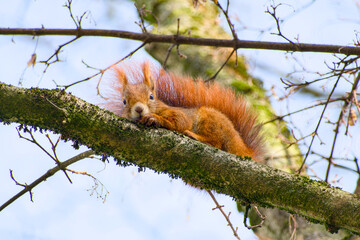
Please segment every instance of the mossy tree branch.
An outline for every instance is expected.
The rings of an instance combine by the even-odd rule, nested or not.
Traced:
[[[142,167],[147,167],[162,173],[166,173],[175,178],[179,177],[197,187],[209,189],[231,196],[246,203],[254,203],[268,207],[276,207],[306,217],[312,221],[326,224],[332,232],[340,227],[360,234],[360,197],[319,182],[303,177],[286,173],[224,152],[164,129],[148,128],[136,125],[96,106],[92,105],[61,90],[34,89],[24,89],[0,83],[0,121],[4,123],[19,123],[61,134],[63,139],[70,140],[85,145],[99,153],[109,154],[114,157],[119,164],[132,164]]]

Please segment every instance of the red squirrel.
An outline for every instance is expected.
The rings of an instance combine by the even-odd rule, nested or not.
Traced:
[[[255,125],[256,117],[247,105],[246,101],[240,96],[235,94],[233,90],[222,87],[217,83],[205,83],[200,79],[196,81],[187,77],[181,77],[150,66],[149,62],[144,62],[140,68],[121,66],[114,66],[115,76],[111,86],[113,93],[105,104],[105,108],[127,119],[139,122],[148,126],[158,126],[179,132],[189,137],[225,151],[243,157],[247,156],[256,161],[261,161],[262,149],[262,143],[260,133],[260,125]]]

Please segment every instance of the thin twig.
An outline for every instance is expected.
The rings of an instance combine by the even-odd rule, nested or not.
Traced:
[[[145,21],[143,17],[145,12],[145,3],[140,10],[139,8],[138,8],[136,4],[134,4],[135,7],[137,11],[140,18],[140,22],[135,22],[141,29],[143,33],[147,33],[147,30],[145,25]]]
[[[75,18],[72,11],[72,0],[67,0],[67,3],[63,6],[66,7],[69,11],[70,16],[77,28],[81,28],[81,23],[83,18],[87,12],[84,12],[80,18],[81,19],[75,19]]]
[[[13,181],[14,181],[16,185],[24,187],[25,190],[26,188],[27,190],[28,186],[26,183],[24,184],[19,183],[15,178],[13,175],[13,170],[10,169],[10,176]],[[30,201],[33,202],[33,195],[31,190],[28,190],[30,195]],[[1,212],[1,208],[0,210]]]
[[[46,135],[46,136],[50,142],[50,143],[52,147],[53,155],[48,152],[35,138],[32,132],[32,130],[25,129],[24,131],[29,133],[31,138],[31,139],[25,137],[20,134],[19,128],[16,128],[17,131],[20,138],[27,140],[34,144],[38,147],[44,152],[52,159],[56,162],[55,163],[59,165],[60,163],[59,159],[57,157],[56,151],[56,147],[60,139],[60,136],[59,138],[56,144],[55,146],[52,141],[49,136],[50,135]],[[65,169],[62,169],[62,170],[69,181],[71,184],[72,182]]]
[[[319,118],[319,120],[315,129],[313,133],[314,134],[309,145],[307,153],[306,153],[303,161],[302,164],[299,169],[298,172],[300,174],[303,168],[311,150],[314,140],[317,135],[317,133],[324,115],[325,111],[335,90],[341,78],[342,74],[340,74],[337,79],[328,97],[322,112]],[[343,69],[342,67],[342,72],[346,70],[345,69],[347,65],[344,65]]]
[[[57,85],[58,88],[64,88],[64,90],[65,90],[73,86],[83,82],[88,81],[91,79],[100,75],[100,78],[97,87],[98,94],[101,96],[99,89],[100,84],[102,79],[102,77],[106,71],[123,61],[128,58],[132,56],[133,54],[146,45],[146,42],[144,42],[138,47],[127,55],[121,59],[107,67],[103,69],[101,69],[95,74],[86,78],[75,82],[68,85]],[[89,66],[87,65],[87,67],[91,67]]]
[[[226,10],[224,10],[218,0],[216,4],[218,6],[223,13],[226,19],[233,36],[234,40],[237,40],[238,39],[236,31],[233,23],[232,23],[230,18],[228,14],[229,2],[229,0],[227,0],[227,6]]]
[[[109,193],[109,192],[106,188],[104,184],[98,179],[92,175],[86,172],[82,172],[69,169],[66,170],[74,174],[78,174],[82,175],[87,176],[93,179],[94,183],[94,185],[90,191],[91,191],[90,195],[93,195],[94,191],[97,195],[97,198],[101,198],[103,200],[103,204],[105,202]],[[99,184],[101,186],[101,190],[99,194],[98,190]],[[105,194],[104,192],[105,190]]]
[[[284,36],[282,32],[281,33],[280,21],[279,17],[277,17],[276,13],[276,9],[280,6],[284,5],[283,4],[279,4],[275,6],[273,5],[270,6],[272,10],[271,11],[268,7],[266,13],[270,14],[274,19],[276,21],[276,25],[277,27],[278,33],[275,34],[283,38],[291,44],[292,44],[297,47],[298,47],[298,44],[295,43],[288,38]]]
[[[20,138],[23,139],[24,139],[36,145],[37,146],[44,152],[52,159],[55,161],[57,160],[42,146],[37,141],[33,135],[32,130],[29,130],[26,128],[25,127],[24,132],[28,132],[31,138],[32,139],[22,136],[24,135],[21,135],[19,128],[16,128],[17,131]]]
[[[176,45],[177,44],[173,44],[168,48],[167,53],[164,60],[162,65],[163,69],[166,69],[166,64],[168,60],[168,59],[170,56],[172,50]]]
[[[290,238],[288,239],[291,240],[296,240],[296,235],[297,225],[296,216],[292,214],[289,214],[289,231],[291,234]],[[292,231],[292,227],[291,222],[293,222],[293,229]]]
[[[210,190],[206,190],[209,194],[210,196],[213,200],[216,206],[213,210],[218,209],[219,209],[219,210],[225,218],[228,223],[228,225],[232,230],[235,237],[240,240],[240,238],[237,233],[238,228],[235,229],[232,224],[229,217],[231,212],[227,215],[227,213],[226,215],[222,208],[224,206],[219,205],[219,204],[216,199],[215,197]]]
[[[55,63],[60,61],[59,54],[60,53],[62,48],[79,39],[81,37],[77,36],[76,37],[67,42],[64,43],[58,46],[58,47],[52,55],[46,60],[40,61],[40,63],[44,63],[46,66],[44,70],[41,78],[38,84],[39,85],[44,75],[50,66]],[[55,60],[54,60],[50,62],[50,60],[54,58],[55,56]]]
[[[187,56],[181,53],[179,48],[179,44],[176,44],[177,53],[180,58],[185,58],[186,60]],[[179,37],[180,35],[179,36],[180,32],[179,34],[180,24],[180,18],[177,18],[177,35],[176,33],[175,38]]]
[[[100,84],[103,76],[105,72],[106,71],[118,64],[126,59],[130,57],[140,49],[144,47],[147,43],[145,40],[139,47],[132,51],[127,55],[113,64],[102,70],[97,74],[101,74],[96,89],[97,87],[97,94],[100,96],[102,96],[99,89]]]
[[[46,180],[57,172],[78,161],[88,157],[94,154],[94,150],[88,150],[69,159],[68,160],[61,163],[55,167],[49,170],[44,174],[29,185],[25,185],[24,189],[15,195],[10,199],[0,206],[0,212],[8,206],[27,192],[30,192],[30,195],[32,189],[42,182],[46,181]]]
[[[260,218],[261,219],[260,223],[252,226],[248,226],[246,222],[248,217],[248,213],[251,207],[250,203],[246,208],[244,216],[244,226],[249,229],[252,229],[262,227],[263,224],[266,218],[266,217],[261,214],[257,207],[258,206],[252,206],[255,210],[257,214]]]
[[[211,81],[215,80],[215,79],[222,69],[223,69],[230,59],[232,55],[233,55],[236,50],[234,48],[233,50],[230,54],[226,60],[223,64],[213,76],[206,80],[204,81],[207,82]]]
[[[58,165],[61,163],[57,156],[56,149],[57,146],[61,138],[61,136],[59,136],[57,141],[56,144],[53,143],[48,134],[46,134],[46,136],[50,143],[52,148],[54,160]],[[72,181],[66,171],[66,169],[62,169],[62,170],[67,178],[72,185]]]
[[[230,29],[232,33],[233,38],[235,43],[234,49],[236,58],[235,59],[235,66],[238,66],[238,62],[237,47],[236,42],[238,39],[238,37],[233,23],[232,23],[230,18],[228,14],[229,6],[229,0],[227,0],[227,6],[225,11],[217,0],[216,4],[220,9],[223,13],[226,19]],[[232,51],[231,56],[233,53]]]
[[[327,183],[330,172],[331,165],[333,164],[332,159],[333,161],[333,156],[335,148],[337,138],[339,131],[340,125],[347,107],[348,107],[350,101],[353,97],[353,95],[351,94],[349,94],[348,98],[344,103],[340,111],[338,119],[336,125],[334,137],[332,145],[330,154],[328,158],[328,165],[325,178],[325,183],[326,181]],[[359,72],[352,87],[351,93],[352,92],[357,89],[358,84],[360,80],[360,74]]]
[[[263,124],[267,124],[273,122],[277,120],[282,120],[286,117],[302,112],[306,110],[328,104],[328,103],[332,103],[345,100],[343,99],[345,98],[334,98],[336,99],[325,100],[327,101],[322,101],[316,104],[291,112],[280,116],[276,116],[276,117],[268,121],[263,123]]]

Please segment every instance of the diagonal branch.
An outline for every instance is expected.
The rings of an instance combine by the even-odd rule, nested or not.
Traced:
[[[64,169],[68,166],[78,161],[88,157],[94,154],[94,153],[91,149],[87,151],[82,153],[69,159],[68,160],[61,163],[55,167],[49,170],[44,174],[29,185],[28,184],[22,185],[24,184],[19,184],[15,181],[18,185],[20,185],[24,187],[24,189],[15,195],[10,199],[6,202],[0,206],[0,212],[5,208],[8,206],[27,192],[30,192],[31,200],[32,202],[32,197],[31,190],[35,187],[42,182],[46,181],[46,180],[60,170]],[[12,175],[12,170],[11,173],[11,177],[14,179]]]

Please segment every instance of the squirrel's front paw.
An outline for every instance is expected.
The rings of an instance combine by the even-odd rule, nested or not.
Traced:
[[[147,114],[143,116],[142,116],[140,120],[138,121],[141,123],[147,126],[160,126],[160,124],[157,118],[155,117],[151,114]]]

